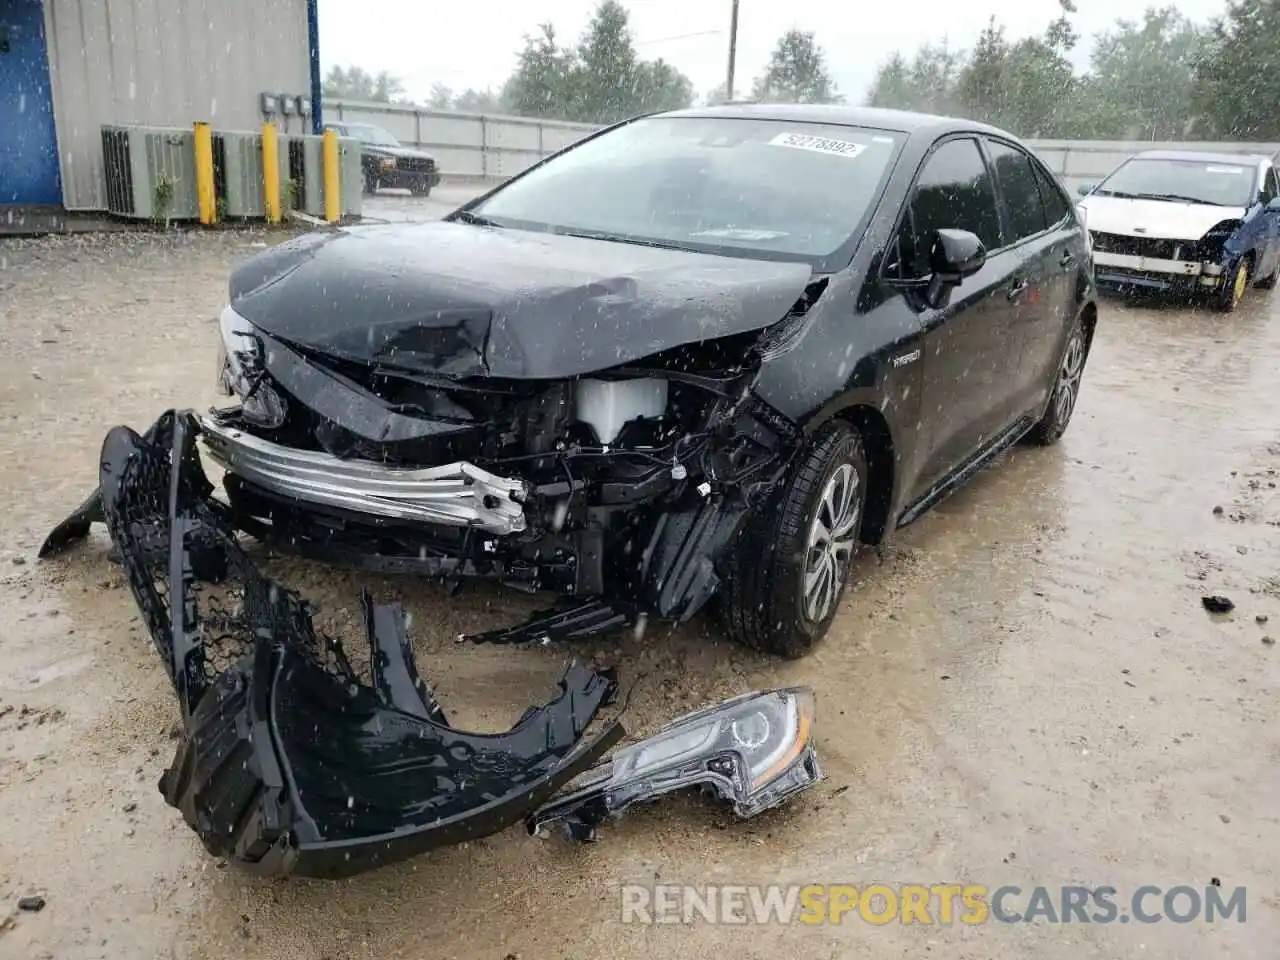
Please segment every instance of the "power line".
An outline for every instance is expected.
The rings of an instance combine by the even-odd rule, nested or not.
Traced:
[[[634,45],[636,46],[667,42],[703,36],[719,35],[725,32],[722,30],[708,30],[648,40],[635,41]]]

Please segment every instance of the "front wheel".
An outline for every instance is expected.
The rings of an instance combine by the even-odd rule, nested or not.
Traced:
[[[425,182],[421,182],[414,184],[411,188],[411,193],[414,197],[425,198],[429,196],[432,188],[430,184]]]
[[[725,585],[723,611],[728,631],[736,641],[765,652],[792,659],[806,655],[826,633],[838,609],[859,544],[859,535],[868,493],[868,466],[860,435],[850,424],[835,422],[828,426],[799,458],[789,478],[772,499],[751,518],[731,560]]]
[[[1081,320],[1077,319],[1069,337],[1057,374],[1048,406],[1040,421],[1028,432],[1028,438],[1032,443],[1042,446],[1052,445],[1059,440],[1067,428],[1076,404],[1089,349],[1089,341]]]
[[[364,182],[363,189],[365,195],[371,196],[376,194],[379,186],[379,181],[377,175],[371,172],[366,172],[364,176]]]
[[[1249,285],[1249,263],[1245,257],[1241,257],[1236,262],[1232,269],[1226,276],[1222,285],[1216,293],[1215,305],[1219,311],[1227,313],[1235,311],[1241,302]]]

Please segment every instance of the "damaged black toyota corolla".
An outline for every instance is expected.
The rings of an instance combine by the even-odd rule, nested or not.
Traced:
[[[239,402],[197,419],[205,450],[224,468],[233,526],[309,556],[444,578],[492,577],[520,589],[557,591],[562,602],[524,624],[474,639],[509,641],[571,638],[623,627],[644,616],[683,621],[717,597],[732,636],[785,657],[803,655],[826,631],[837,609],[854,551],[912,519],[1019,436],[1052,443],[1067,428],[1096,323],[1089,250],[1070,199],[1042,163],[1006,133],[966,122],[865,109],[737,105],[643,117],[589,137],[435,223],[321,231],[282,244],[235,269],[221,325],[220,381]]]

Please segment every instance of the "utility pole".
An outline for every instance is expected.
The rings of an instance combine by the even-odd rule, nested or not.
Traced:
[[[739,0],[732,0],[731,7],[731,17],[726,88],[726,99],[732,101],[734,97],[734,91],[736,44],[738,24]]]

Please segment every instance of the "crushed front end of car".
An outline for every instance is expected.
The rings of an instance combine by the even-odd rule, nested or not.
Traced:
[[[308,602],[258,571],[236,541],[228,510],[212,494],[194,445],[198,426],[190,414],[169,412],[143,437],[126,427],[113,428],[103,444],[98,501],[69,522],[73,525],[104,519],[139,609],[177,693],[184,725],[175,758],[159,784],[167,803],[178,809],[209,851],[259,874],[343,877],[446,845],[494,833],[526,818],[567,782],[601,757],[624,733],[616,720],[592,737],[586,731],[616,693],[613,675],[574,664],[564,671],[555,699],[529,711],[506,734],[476,734],[453,728],[415,665],[399,606],[362,599],[369,646],[367,668],[358,671],[342,642],[317,631]]]
[[[562,601],[517,627],[471,638],[488,641],[566,639],[625,627],[643,616],[683,622],[700,610],[720,587],[716,563],[732,543],[745,517],[769,496],[798,446],[799,429],[751,392],[760,369],[758,331],[680,346],[588,374],[558,379],[439,375],[406,359],[356,363],[279,340],[252,326],[228,306],[221,323],[224,348],[218,377],[237,404],[198,417],[206,452],[227,472],[223,480],[234,526],[264,540],[309,557],[385,572],[418,573],[458,585],[470,577],[489,577],[525,591],[554,590]]]

